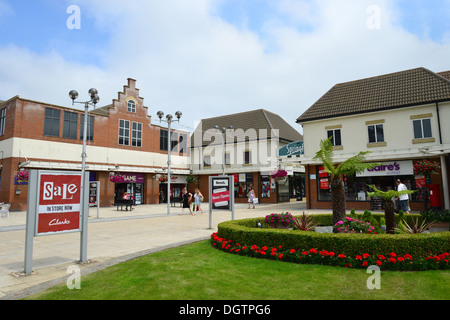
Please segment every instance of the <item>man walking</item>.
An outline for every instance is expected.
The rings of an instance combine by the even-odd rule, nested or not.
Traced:
[[[408,204],[409,196],[406,194],[402,194],[404,195],[400,195],[397,199],[398,199],[400,204],[400,208],[405,214],[409,214],[408,208]],[[402,183],[400,179],[398,179],[396,180],[397,186],[397,191],[402,191],[407,190],[407,189],[406,185]]]

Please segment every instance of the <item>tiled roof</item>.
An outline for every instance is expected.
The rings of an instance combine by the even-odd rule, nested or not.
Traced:
[[[438,72],[437,74],[442,76],[450,80],[450,71],[446,71],[442,72]]]
[[[259,139],[259,129],[266,129],[267,131],[268,138],[271,138],[271,129],[279,129],[279,140],[287,142],[291,142],[303,140],[303,136],[278,115],[263,109],[256,110],[238,113],[205,119],[202,119],[201,123],[195,130],[192,136],[191,141],[192,146],[194,146],[197,135],[201,133],[201,137],[204,137],[205,130],[206,131],[213,128],[217,125],[221,128],[226,128],[231,124],[233,127],[235,136],[240,141],[239,133],[243,131],[244,135],[250,129],[255,129]],[[202,141],[202,145],[205,146],[211,143],[211,141]],[[237,129],[243,129],[241,131]]]
[[[419,68],[360,80],[338,84],[331,89],[297,119],[297,123],[330,118],[348,115],[393,109],[442,101],[450,100],[450,81],[448,77],[450,72],[445,72],[439,75],[425,68]]]

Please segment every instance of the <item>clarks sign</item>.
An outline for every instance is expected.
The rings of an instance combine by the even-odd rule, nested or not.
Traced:
[[[406,175],[414,175],[413,166],[413,161],[393,161],[391,162],[384,162],[380,165],[375,167],[371,169],[367,169],[362,173],[356,175],[359,177],[384,176],[389,176],[393,175],[397,176]]]
[[[37,218],[37,235],[53,233],[80,231],[81,177],[81,173],[64,173],[60,172],[56,173],[41,172],[39,186],[39,198]]]

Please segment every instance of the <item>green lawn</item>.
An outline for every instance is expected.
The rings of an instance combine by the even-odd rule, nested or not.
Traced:
[[[369,290],[366,285],[369,274],[364,270],[335,267],[303,265],[238,256],[222,252],[212,248],[208,240],[152,254],[81,277],[81,290],[68,290],[65,284],[50,289],[28,299],[49,300],[81,299],[86,300],[139,300],[143,299],[154,300],[296,300],[314,299],[353,300],[359,299],[366,300],[376,299],[391,300],[450,300],[450,271],[402,272],[381,272],[381,290]]]

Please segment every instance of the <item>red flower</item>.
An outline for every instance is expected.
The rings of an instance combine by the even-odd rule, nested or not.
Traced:
[[[262,250],[266,251],[268,249],[267,246],[263,246],[262,249]]]
[[[397,260],[400,262],[404,261],[404,258],[400,257],[399,256]]]
[[[362,264],[362,266],[367,266],[368,264],[367,260],[366,262],[365,260]]]
[[[308,255],[308,252],[307,251],[303,251],[302,254],[304,255]]]
[[[382,255],[378,255],[378,259],[383,260],[387,259]]]
[[[364,257],[362,258],[366,258],[370,257],[370,255],[366,253],[365,252],[362,256]]]
[[[357,255],[356,258],[356,260],[362,260],[362,257],[359,255]]]
[[[390,257],[392,258],[389,258],[389,262],[394,263],[394,265],[397,261],[394,257]]]
[[[396,257],[397,255],[393,252],[392,252],[388,255],[391,257]]]
[[[295,253],[295,249],[290,249],[290,253],[292,254]]]
[[[343,254],[339,254],[338,257],[341,258],[345,258],[345,255]]]
[[[381,264],[383,263],[379,260],[377,260],[376,264],[379,266],[383,265]]]
[[[310,251],[309,252],[313,254],[317,254],[317,250],[315,249],[310,249]]]
[[[283,254],[281,252],[278,256],[279,259],[282,259],[283,258]]]

